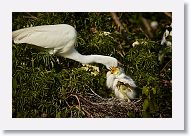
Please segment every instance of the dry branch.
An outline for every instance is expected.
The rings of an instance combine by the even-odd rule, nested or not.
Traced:
[[[141,17],[141,19],[145,27],[148,34],[150,38],[154,38],[153,37],[152,29],[147,19],[143,17]]]
[[[170,12],[164,12],[164,14],[172,19],[172,13]]]
[[[110,13],[115,23],[119,29],[120,31],[123,36],[123,38],[124,36],[126,40],[128,36],[127,32],[127,28],[124,28],[124,27],[120,21],[119,18],[115,12],[112,12]]]
[[[119,19],[116,13],[115,12],[111,12],[111,15],[115,23],[119,29],[120,31],[124,30],[124,28]]]

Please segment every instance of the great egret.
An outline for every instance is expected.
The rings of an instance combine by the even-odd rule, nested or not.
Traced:
[[[161,45],[167,44],[165,45],[170,46],[172,45],[171,41],[167,40],[170,39],[167,37],[172,37],[172,24],[169,25],[171,26],[167,26],[166,30],[163,35],[161,42]]]
[[[104,65],[109,69],[111,68],[109,67],[117,67],[118,63],[117,59],[109,56],[97,55],[83,55],[78,52],[75,48],[74,46],[76,42],[77,37],[77,33],[74,27],[71,26],[67,24],[59,24],[57,25],[45,25],[32,27],[20,29],[15,31],[13,31],[12,35],[14,43],[20,44],[21,43],[25,43],[35,45],[40,47],[52,49],[51,53],[57,54],[66,58],[68,58],[79,62],[84,64],[93,63],[100,63]]]
[[[129,102],[130,102],[130,99],[134,99],[136,94],[135,90],[134,90],[137,86],[136,87],[135,83],[129,76],[125,75],[123,68],[119,67],[114,67],[110,70],[112,71],[108,71],[106,77],[107,75],[107,82],[106,80],[107,87],[113,90],[117,98],[122,99],[120,100],[125,100]]]

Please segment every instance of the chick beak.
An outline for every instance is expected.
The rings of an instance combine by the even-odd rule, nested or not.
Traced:
[[[116,72],[117,68],[115,67],[111,67],[111,74],[114,74]]]

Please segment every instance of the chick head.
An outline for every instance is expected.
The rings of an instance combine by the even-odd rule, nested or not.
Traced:
[[[117,75],[120,74],[120,68],[116,67],[112,67],[111,70],[111,74]]]

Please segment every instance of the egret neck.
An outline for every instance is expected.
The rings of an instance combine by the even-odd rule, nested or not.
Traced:
[[[84,55],[80,54],[77,50],[73,48],[74,49],[72,49],[69,51],[62,54],[59,54],[66,58],[68,58],[79,62],[84,64],[93,63],[100,63],[106,66],[108,70],[109,69],[111,68],[109,67],[117,67],[118,63],[117,59],[114,58],[109,56],[99,55]]]

